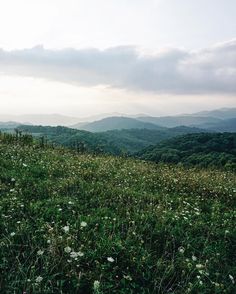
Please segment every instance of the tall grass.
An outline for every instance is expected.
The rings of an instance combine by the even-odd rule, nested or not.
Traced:
[[[0,144],[0,283],[0,293],[131,293],[234,293],[236,272],[235,259],[235,215],[236,177],[234,173],[210,170],[199,170],[167,165],[157,165],[136,160],[105,156],[80,155],[60,148],[41,148],[33,144],[23,144],[5,141]]]

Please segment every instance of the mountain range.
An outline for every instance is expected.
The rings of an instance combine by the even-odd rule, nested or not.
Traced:
[[[71,127],[92,132],[102,132],[117,129],[117,130],[134,128],[139,129],[156,129],[160,130],[164,128],[171,128],[181,126],[194,127],[203,129],[211,131],[228,132],[236,132],[236,125],[235,121],[236,117],[236,107],[231,109],[225,109],[210,111],[188,115],[170,116],[157,117],[147,116],[137,116],[136,118],[124,117],[120,116],[108,117],[96,121],[84,123],[79,123],[71,126]]]
[[[172,128],[181,126],[194,127],[210,131],[223,132],[236,132],[236,108],[224,108],[219,110],[205,111],[196,113],[173,116],[163,116],[157,117],[140,114],[130,116],[117,113],[107,114],[104,118],[102,114],[95,117],[99,118],[94,120],[94,117],[81,119],[57,114],[31,115],[12,116],[4,115],[0,115],[0,129],[7,129],[15,127],[22,124],[27,125],[58,126],[65,126],[91,132],[103,132],[111,130],[134,129],[164,130],[162,128]]]

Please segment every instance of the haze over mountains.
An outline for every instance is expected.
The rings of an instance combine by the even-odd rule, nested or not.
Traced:
[[[103,152],[116,155],[123,154],[133,154],[140,151],[145,148],[159,143],[168,139],[189,134],[201,133],[236,132],[236,108],[231,109],[222,109],[198,113],[175,116],[155,117],[143,115],[138,115],[134,117],[129,117],[118,114],[115,116],[110,116],[97,120],[89,122],[78,122],[78,118],[59,115],[31,115],[18,117],[23,123],[25,119],[30,119],[30,123],[22,124],[14,122],[6,122],[0,123],[0,129],[9,132],[13,132],[15,128],[28,133],[32,134],[37,137],[46,137],[50,142],[72,148],[84,148],[88,151],[95,152]],[[61,122],[62,126],[57,126]],[[76,121],[76,124],[70,124]]]
[[[57,114],[36,114],[16,115],[4,115],[0,114],[0,121],[3,122],[15,122],[21,124],[45,125],[49,125],[54,126],[61,125],[68,126],[74,123],[78,123],[78,118]]]
[[[136,118],[123,117],[119,117],[115,116],[117,117],[109,117],[96,121],[89,123],[80,123],[73,126],[72,127],[74,128],[81,129],[93,132],[101,132],[116,129],[120,130],[123,129],[155,129],[162,128],[157,125],[152,123],[140,121],[139,118],[135,119]]]
[[[204,111],[198,112],[191,115],[200,116],[210,116],[222,119],[226,119],[235,118],[236,112],[236,108],[220,108],[222,109],[218,109],[209,111]]]
[[[211,131],[230,132],[236,131],[236,125],[235,121],[236,117],[236,108],[224,108],[210,111],[206,111],[190,114],[186,114],[174,116],[164,116],[154,117],[143,114],[131,115],[126,115],[118,113],[102,114],[94,117],[80,118],[57,114],[45,114],[41,115],[37,114],[20,115],[16,116],[12,115],[0,115],[0,128],[11,128],[21,124],[28,125],[57,126],[64,126],[92,132],[102,132],[117,129],[115,130],[130,129],[147,129],[160,130],[163,128],[172,128],[182,126],[195,127]]]
[[[226,108],[222,109],[198,113],[173,116],[151,117],[153,116],[137,116],[134,118],[117,116],[115,117],[108,117],[97,121],[85,123],[79,123],[72,126],[74,128],[81,129],[93,132],[101,132],[116,129],[129,129],[133,128],[144,129],[142,128],[151,129],[172,128],[180,126],[197,127],[197,128],[206,129],[213,131],[227,131],[231,132],[236,130],[236,127],[234,122],[234,118],[236,118],[236,108],[232,108],[230,109]]]
[[[103,113],[91,116],[85,117],[76,117],[59,114],[32,114],[18,115],[4,114],[0,114],[0,122],[6,123],[8,122],[12,122],[20,124],[31,124],[35,125],[52,126],[70,126],[74,124],[81,123],[90,122],[108,117],[119,117],[124,116],[134,118],[142,116],[146,116],[143,114],[129,115],[121,113],[115,112],[111,113]]]

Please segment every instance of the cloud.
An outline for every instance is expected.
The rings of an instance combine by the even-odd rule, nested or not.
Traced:
[[[236,94],[236,39],[215,46],[194,52],[190,51],[175,49],[164,50],[151,54],[143,54],[136,47],[128,46],[110,48],[105,50],[91,49],[74,49],[52,50],[46,49],[40,46],[28,49],[10,51],[0,50],[0,73],[7,75],[14,75],[36,77],[43,78],[76,85],[90,86],[105,85],[116,88],[126,89],[136,91],[143,91],[159,93],[186,94],[204,93],[205,94],[221,93]]]

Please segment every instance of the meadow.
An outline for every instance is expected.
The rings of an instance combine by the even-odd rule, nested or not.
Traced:
[[[236,272],[236,235],[235,220],[236,176],[233,172],[210,169],[185,168],[177,165],[156,164],[134,159],[101,155],[79,154],[73,151],[58,147],[43,146],[30,142],[9,142],[1,140],[0,148],[0,293],[82,293],[120,293],[124,294],[161,293],[181,294],[186,293],[234,293]]]

